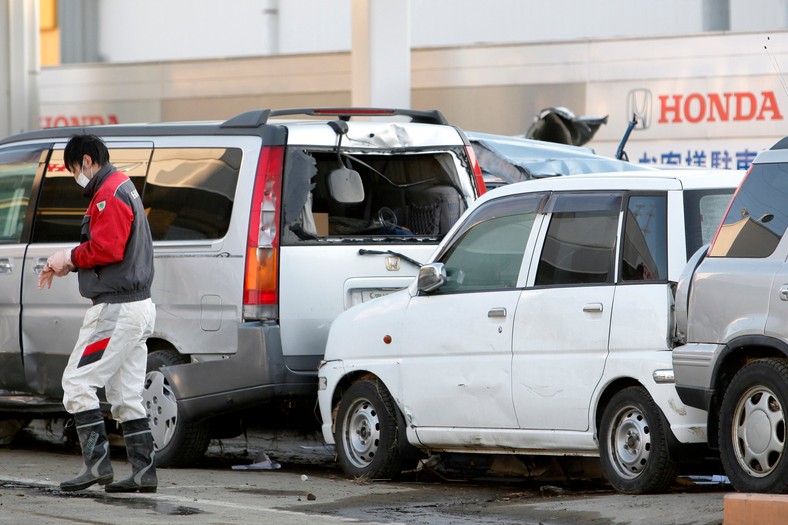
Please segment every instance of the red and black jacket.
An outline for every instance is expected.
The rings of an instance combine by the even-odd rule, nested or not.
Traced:
[[[78,270],[79,289],[82,296],[91,299],[93,304],[133,302],[150,298],[153,275],[153,250],[151,233],[140,196],[130,179],[111,164],[107,164],[94,175],[83,191],[83,195],[92,198],[82,222],[80,240],[81,244],[71,251],[71,260]]]

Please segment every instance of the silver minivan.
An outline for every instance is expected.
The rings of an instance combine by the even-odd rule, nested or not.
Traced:
[[[734,487],[739,491],[780,493],[788,491],[788,345],[788,237],[788,139],[784,139],[772,148],[759,154],[738,190],[708,250],[700,250],[688,264],[679,282],[677,297],[678,338],[683,344],[672,351],[678,394],[684,403],[708,411],[709,444],[719,449],[725,471]]]
[[[78,243],[81,220],[87,204],[63,163],[63,148],[71,135],[86,132],[102,136],[109,149],[111,162],[130,177],[142,196],[154,239],[156,273],[152,293],[158,311],[155,332],[148,341],[149,353],[145,399],[157,449],[160,466],[188,464],[203,455],[211,437],[225,435],[240,427],[216,419],[268,401],[316,395],[316,369],[322,356],[330,323],[343,309],[407,286],[418,272],[416,261],[427,259],[443,236],[473,200],[485,190],[482,175],[466,137],[437,111],[354,109],[253,110],[226,121],[45,129],[0,140],[0,391],[0,412],[34,416],[62,412],[61,376],[89,303],[79,296],[75,275],[60,280],[44,293],[35,284],[48,255]]]

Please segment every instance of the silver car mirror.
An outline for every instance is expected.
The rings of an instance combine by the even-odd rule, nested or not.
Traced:
[[[428,293],[438,289],[446,282],[447,275],[443,263],[432,263],[424,265],[420,268],[417,280],[417,285],[418,291]]]

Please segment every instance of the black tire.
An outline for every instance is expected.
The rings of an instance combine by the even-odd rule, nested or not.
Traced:
[[[719,437],[720,455],[724,469],[734,488],[741,492],[782,493],[788,492],[788,453],[786,449],[786,420],[788,416],[788,359],[769,358],[751,362],[736,373],[724,394],[719,417]]]
[[[623,493],[632,494],[656,493],[665,491],[675,479],[678,467],[675,461],[671,459],[662,417],[659,409],[644,387],[634,386],[625,388],[614,395],[603,412],[599,433],[601,467],[606,478],[615,489]]]
[[[182,420],[178,414],[177,400],[166,378],[160,371],[162,367],[180,364],[187,362],[179,353],[173,350],[161,350],[150,353],[147,360],[147,371],[143,398],[153,436],[156,453],[156,466],[161,467],[176,467],[192,465],[204,456],[210,441],[209,425],[207,421],[191,422]]]
[[[411,460],[411,455],[400,427],[400,417],[396,406],[390,394],[380,380],[360,380],[349,387],[340,400],[334,434],[339,465],[347,475],[354,477],[365,477],[369,479],[392,479],[397,477]]]

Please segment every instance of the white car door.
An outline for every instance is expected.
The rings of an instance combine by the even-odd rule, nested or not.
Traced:
[[[547,217],[538,251],[534,256],[527,287],[521,295],[514,324],[512,377],[514,402],[520,429],[583,430],[588,429],[588,410],[592,394],[603,373],[608,352],[608,342],[614,294],[615,254],[622,196],[616,193],[587,193],[554,194],[546,206]]]
[[[468,433],[480,443],[484,441],[473,429],[515,429],[517,425],[511,393],[511,342],[513,321],[520,292],[519,284],[524,277],[521,271],[524,257],[532,248],[532,235],[544,196],[538,194],[508,197],[490,201],[471,214],[436,261],[444,264],[448,280],[436,291],[411,298],[406,312],[401,371],[403,402],[409,422],[414,426],[423,443],[445,442],[447,429],[453,434]]]

